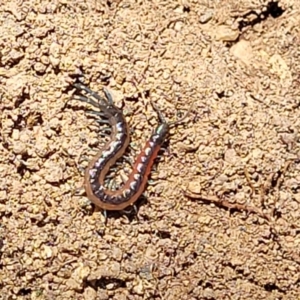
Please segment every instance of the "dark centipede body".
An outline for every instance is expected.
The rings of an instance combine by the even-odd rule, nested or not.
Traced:
[[[105,177],[109,170],[124,153],[130,141],[128,125],[120,109],[113,104],[112,99],[107,90],[104,90],[107,100],[101,97],[82,84],[73,84],[80,91],[84,91],[89,95],[97,99],[99,103],[85,96],[78,96],[77,99],[91,104],[99,108],[102,114],[107,118],[112,129],[110,140],[103,148],[90,162],[86,170],[84,183],[87,196],[95,205],[105,210],[122,210],[135,203],[144,191],[154,161],[160,148],[168,134],[169,130],[170,124],[166,123],[163,117],[159,111],[158,112],[161,122],[156,128],[137,158],[134,164],[133,169],[126,183],[120,189],[113,191],[105,188],[104,183]],[[171,124],[179,123],[177,121]]]

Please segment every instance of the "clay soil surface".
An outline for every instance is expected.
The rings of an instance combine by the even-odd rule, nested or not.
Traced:
[[[0,108],[1,112],[0,177],[0,299],[188,299],[300,299],[300,149],[299,145],[300,111],[300,0],[267,1],[263,0],[225,1],[190,0],[184,1],[141,1],[137,0],[103,1],[42,0],[2,1],[0,8]],[[174,121],[191,108],[190,114],[183,123],[174,127],[151,173],[145,195],[137,204],[137,215],[131,206],[124,212],[108,212],[106,222],[102,212],[96,209],[86,196],[83,186],[85,167],[109,137],[100,137],[104,129],[98,126],[87,104],[74,100],[71,83],[79,79],[101,95],[103,86],[110,90],[117,106],[121,107],[131,130],[129,158],[134,160],[159,121],[151,100],[159,107],[168,121]],[[115,177],[107,184],[116,185],[130,173],[131,167],[122,158],[118,167],[110,172]]]

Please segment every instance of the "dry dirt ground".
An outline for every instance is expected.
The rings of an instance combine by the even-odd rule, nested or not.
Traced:
[[[296,299],[300,297],[300,159],[299,154],[300,102],[300,5],[299,0],[288,0],[276,2],[260,0],[228,1],[191,0],[183,1],[142,1],[124,0],[116,1],[27,0],[23,1],[3,1],[0,6],[1,58],[0,64],[1,122],[0,168],[1,172],[0,199],[0,299]],[[190,114],[184,123],[171,130],[166,151],[162,152],[152,172],[146,192],[147,199],[138,202],[138,214],[108,213],[107,224],[102,213],[96,210],[82,191],[83,175],[87,163],[103,145],[94,117],[87,114],[88,105],[70,100],[74,91],[69,84],[79,78],[100,93],[103,86],[109,87],[118,106],[122,107],[132,131],[130,158],[134,158],[149,137],[158,120],[149,101],[156,102],[169,120],[174,120],[192,107]],[[121,159],[121,168],[115,174],[130,172]]]

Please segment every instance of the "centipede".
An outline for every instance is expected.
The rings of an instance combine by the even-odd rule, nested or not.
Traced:
[[[103,88],[105,98],[101,96],[82,83],[74,83],[73,86],[77,92],[74,95],[74,99],[87,103],[98,109],[94,113],[101,118],[104,118],[111,128],[111,132],[109,140],[104,146],[90,161],[86,169],[84,177],[84,186],[87,197],[94,205],[105,211],[119,211],[135,204],[145,190],[152,167],[158,153],[169,134],[170,128],[182,122],[187,116],[189,111],[181,118],[176,121],[168,123],[159,108],[151,100],[151,103],[158,116],[159,123],[143,147],[132,166],[132,170],[128,177],[127,181],[116,190],[112,190],[105,187],[105,178],[110,169],[115,165],[116,161],[122,157],[130,142],[130,132],[129,127],[122,110],[115,105],[111,94],[107,88]]]

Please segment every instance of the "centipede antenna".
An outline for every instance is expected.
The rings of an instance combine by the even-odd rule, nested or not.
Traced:
[[[185,118],[189,115],[190,111],[191,113],[192,105],[188,110],[184,115],[184,116],[177,120],[172,122],[168,123],[169,126],[173,126],[180,123],[185,119],[187,119]]]

